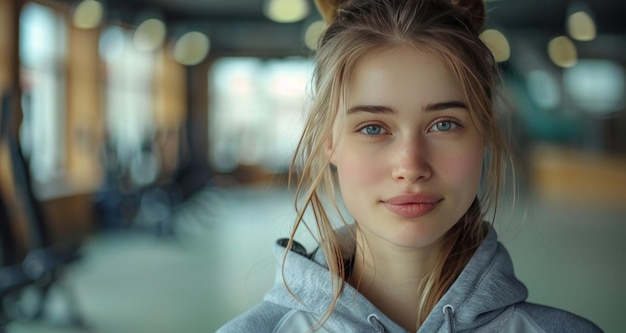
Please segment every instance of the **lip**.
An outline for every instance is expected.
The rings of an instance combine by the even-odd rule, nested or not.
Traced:
[[[427,214],[435,208],[442,199],[442,198],[427,194],[404,194],[393,197],[380,201],[384,206],[392,212],[406,218],[416,218]]]

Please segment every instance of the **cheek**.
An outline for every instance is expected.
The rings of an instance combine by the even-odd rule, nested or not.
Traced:
[[[484,149],[482,145],[477,145],[473,147],[467,147],[457,154],[452,154],[441,160],[441,174],[446,175],[446,179],[452,184],[457,184],[464,187],[467,191],[468,195],[475,196],[479,186],[482,169]]]
[[[380,178],[381,171],[381,163],[378,163],[370,159],[364,159],[357,156],[350,156],[350,154],[343,154],[341,158],[336,161],[337,172],[338,172],[339,183],[345,186],[353,185],[354,186],[365,186],[373,184]]]
[[[339,146],[335,153],[335,165],[337,169],[337,175],[341,191],[344,196],[357,196],[364,193],[363,189],[372,187],[379,182],[385,175],[385,167],[383,161],[377,160],[375,156],[366,152],[359,151],[353,146],[346,147]]]

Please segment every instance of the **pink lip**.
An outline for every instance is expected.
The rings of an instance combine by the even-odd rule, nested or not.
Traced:
[[[382,204],[391,211],[396,214],[406,218],[416,218],[427,214],[433,210],[442,199],[435,196],[424,194],[405,194],[382,200]]]

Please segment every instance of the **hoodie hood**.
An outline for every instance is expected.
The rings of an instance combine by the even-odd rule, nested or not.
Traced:
[[[499,315],[509,306],[524,301],[527,297],[527,289],[514,275],[511,259],[505,248],[498,242],[496,232],[489,226],[489,233],[458,278],[435,306],[420,328],[417,332],[457,332],[472,329],[483,325]],[[283,271],[281,268],[286,249],[277,243],[274,250],[279,266],[274,287],[264,296],[266,301],[285,307],[310,314],[315,318],[320,318],[327,310],[333,299],[331,278],[323,252],[320,250],[309,256],[302,251],[288,251]],[[324,326],[328,330],[334,332],[405,332],[407,331],[392,321],[350,285],[346,283],[333,313]],[[287,281],[288,291],[283,281]],[[348,230],[340,230],[341,234]]]
[[[488,235],[457,279],[436,305],[418,332],[431,332],[440,331],[447,315],[453,314],[453,320],[447,323],[455,328],[451,332],[468,330],[484,325],[505,311],[507,307],[525,301],[528,295],[525,285],[515,277],[512,262],[508,252],[498,240],[496,232],[490,227]]]

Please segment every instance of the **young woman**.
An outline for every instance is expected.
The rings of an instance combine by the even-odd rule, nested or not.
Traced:
[[[494,207],[508,149],[500,131],[491,105],[496,65],[490,52],[478,37],[485,20],[485,9],[481,0],[357,0],[318,2],[329,25],[320,41],[314,83],[316,97],[293,164],[300,170],[298,197],[299,214],[293,232],[303,223],[304,210],[313,210],[320,248],[310,255],[291,238],[277,245],[275,251],[281,263],[281,274],[276,284],[261,304],[222,327],[219,332],[553,332],[599,332],[599,328],[586,320],[566,312],[526,302],[527,290],[514,276],[511,261],[489,223],[484,222],[484,212]],[[351,217],[342,216],[335,193],[337,189]]]

